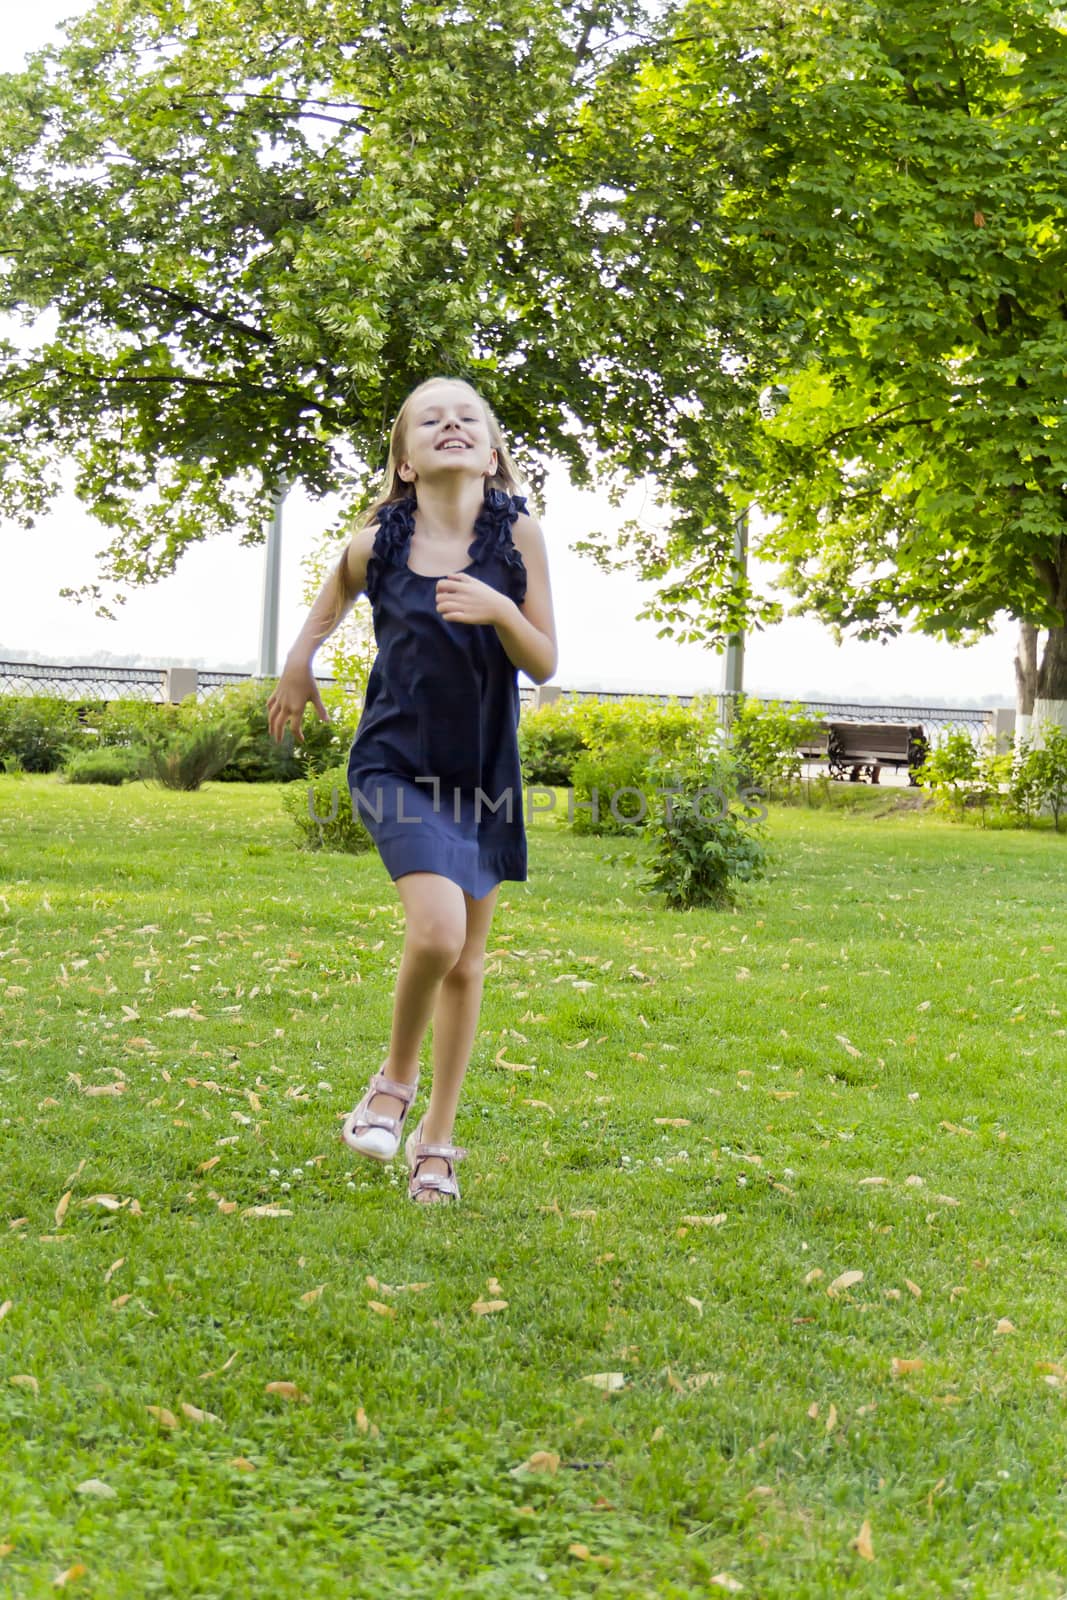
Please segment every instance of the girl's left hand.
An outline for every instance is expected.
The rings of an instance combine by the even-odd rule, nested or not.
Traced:
[[[506,595],[468,573],[459,573],[439,580],[436,587],[436,603],[439,614],[446,620],[470,624],[495,624],[503,618],[507,606],[511,603]]]

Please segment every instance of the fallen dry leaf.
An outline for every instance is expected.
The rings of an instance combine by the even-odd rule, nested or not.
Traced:
[[[560,1456],[554,1452],[542,1451],[537,1451],[517,1467],[510,1469],[512,1475],[518,1475],[524,1473],[543,1473],[553,1475],[557,1473],[560,1462]]]
[[[179,1427],[178,1418],[170,1411],[159,1406],[147,1405],[146,1410],[153,1415],[162,1427],[173,1430]]]
[[[703,1314],[703,1301],[696,1297],[687,1294],[686,1299],[689,1304],[695,1308],[701,1317]]]
[[[214,1155],[197,1166],[197,1172],[201,1174],[205,1173],[211,1170],[220,1163],[222,1158],[218,1155]]]
[[[217,1377],[228,1370],[236,1359],[238,1352],[235,1350],[220,1369],[210,1371],[200,1374],[197,1381],[203,1381]]]
[[[911,1280],[905,1279],[904,1282],[910,1293],[918,1300],[922,1298],[922,1292],[918,1285]]]
[[[132,1295],[128,1292],[114,1298],[110,1303],[111,1309],[121,1309],[131,1299]]]
[[[87,1197],[80,1202],[81,1206],[98,1205],[108,1211],[113,1212],[123,1208],[123,1202],[116,1196],[109,1194],[99,1194]]]
[[[863,1280],[864,1276],[863,1270],[850,1270],[841,1274],[828,1285],[826,1291],[827,1295],[832,1298]]]
[[[75,1493],[101,1498],[117,1498],[117,1491],[109,1485],[99,1479],[91,1478],[76,1486]]]
[[[109,1282],[113,1276],[125,1263],[126,1258],[118,1258],[106,1271],[104,1277],[105,1284]]]
[[[324,1284],[311,1289],[307,1291],[299,1297],[301,1302],[305,1304],[310,1304],[315,1302],[323,1293],[326,1285]]]
[[[242,1212],[242,1216],[267,1217],[275,1218],[292,1216],[293,1212],[291,1210],[273,1205],[260,1205],[248,1208]]]
[[[242,1471],[256,1471],[255,1464],[246,1457],[238,1456],[229,1460],[228,1464]]]
[[[88,1570],[83,1563],[75,1563],[69,1568],[55,1576],[52,1581],[52,1587],[63,1587],[86,1575]]]
[[[814,1282],[819,1280],[824,1277],[824,1272],[822,1268],[816,1267],[810,1270],[805,1276],[804,1281],[805,1285],[809,1285]]]
[[[739,1593],[743,1591],[743,1584],[727,1572],[722,1572],[710,1577],[709,1583],[732,1593]]]
[[[504,1055],[505,1045],[494,1057],[495,1064],[507,1070],[515,1072],[534,1072],[536,1068],[532,1065],[522,1064],[505,1060]]]
[[[55,1220],[57,1227],[61,1226],[70,1204],[73,1192],[69,1190],[63,1194],[55,1209]]]
[[[359,1405],[356,1411],[356,1425],[358,1431],[373,1438],[377,1438],[381,1435],[377,1425],[370,1422],[363,1407]]]
[[[608,1392],[613,1392],[623,1389],[626,1384],[625,1374],[618,1372],[607,1372],[582,1376],[581,1380],[590,1384],[595,1387]]]
[[[8,1381],[11,1385],[31,1390],[35,1394],[39,1394],[39,1387],[38,1380],[34,1376],[26,1374],[18,1374],[10,1377]]]
[[[865,1519],[857,1535],[850,1543],[850,1547],[856,1550],[863,1560],[874,1561],[874,1553],[871,1534],[871,1528],[869,1520]]]
[[[551,1116],[555,1116],[554,1110],[550,1104],[539,1099],[523,1099],[522,1103],[527,1106],[533,1108],[546,1110]]]
[[[669,1364],[666,1370],[666,1380],[669,1387],[674,1391],[680,1393],[685,1393],[685,1387],[673,1372]]]
[[[481,1316],[493,1314],[507,1308],[509,1302],[503,1298],[483,1301],[479,1300],[473,1303],[470,1309],[475,1314]]]
[[[393,1318],[397,1317],[395,1308],[377,1300],[372,1300],[368,1302],[368,1308],[377,1314]]]
[[[185,1402],[181,1402],[181,1410],[186,1417],[196,1422],[204,1422],[221,1423],[222,1418],[212,1413]]]
[[[607,1555],[593,1555],[585,1544],[575,1542],[568,1546],[568,1553],[580,1560],[589,1562],[608,1569],[612,1564],[612,1558]]]
[[[903,1358],[893,1357],[891,1361],[891,1369],[894,1376],[905,1375],[923,1370],[925,1364],[923,1358]]]
[[[9,1299],[0,1304],[0,1320],[1,1322],[13,1308],[13,1302]]]
[[[0,1543],[0,1560],[13,1552],[16,1547],[11,1543]]]
[[[995,1334],[1006,1334],[1015,1331],[1014,1325],[1008,1318],[1001,1318],[997,1323],[994,1330]]]
[[[111,1084],[99,1086],[86,1086],[81,1091],[84,1095],[92,1097],[111,1096],[119,1096],[125,1092],[127,1085],[123,1082],[116,1082]]]
[[[690,1119],[675,1117],[657,1117],[653,1119],[655,1125],[675,1127],[687,1127],[692,1125]]]
[[[720,1227],[727,1219],[727,1213],[720,1213],[712,1215],[685,1215],[682,1219],[683,1224],[694,1227],[704,1226],[709,1227]]]
[[[276,1381],[265,1384],[265,1393],[275,1394],[283,1398],[303,1403],[310,1403],[310,1397],[300,1390],[296,1384],[288,1381]]]

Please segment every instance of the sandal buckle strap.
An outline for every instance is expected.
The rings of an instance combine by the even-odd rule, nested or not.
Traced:
[[[418,1087],[418,1076],[411,1084],[405,1084],[388,1079],[383,1073],[379,1072],[372,1077],[367,1094],[368,1099],[376,1093],[385,1093],[400,1099],[408,1106],[415,1097]]]

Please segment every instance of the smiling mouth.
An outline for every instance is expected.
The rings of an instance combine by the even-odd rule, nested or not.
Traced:
[[[448,440],[435,447],[437,451],[456,450],[467,450],[471,448],[468,444],[460,440]]]

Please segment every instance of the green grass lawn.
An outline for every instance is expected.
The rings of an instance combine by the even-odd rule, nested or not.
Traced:
[[[865,810],[771,809],[772,873],[734,913],[667,913],[641,888],[641,844],[575,837],[548,818],[531,829],[531,880],[501,889],[482,1018],[455,1137],[468,1148],[461,1207],[414,1207],[403,1168],[362,1163],[339,1143],[339,1122],[383,1057],[403,924],[379,858],[299,853],[276,786],[211,785],[195,794],[65,787],[52,778],[0,778],[0,1102],[3,1207],[0,1234],[0,1595],[100,1597],[339,1597],[694,1596],[1062,1596],[1067,1589],[1067,1341],[1064,1071],[1067,1060],[1067,836],[958,828],[925,814],[876,816],[894,797],[865,794]]]

